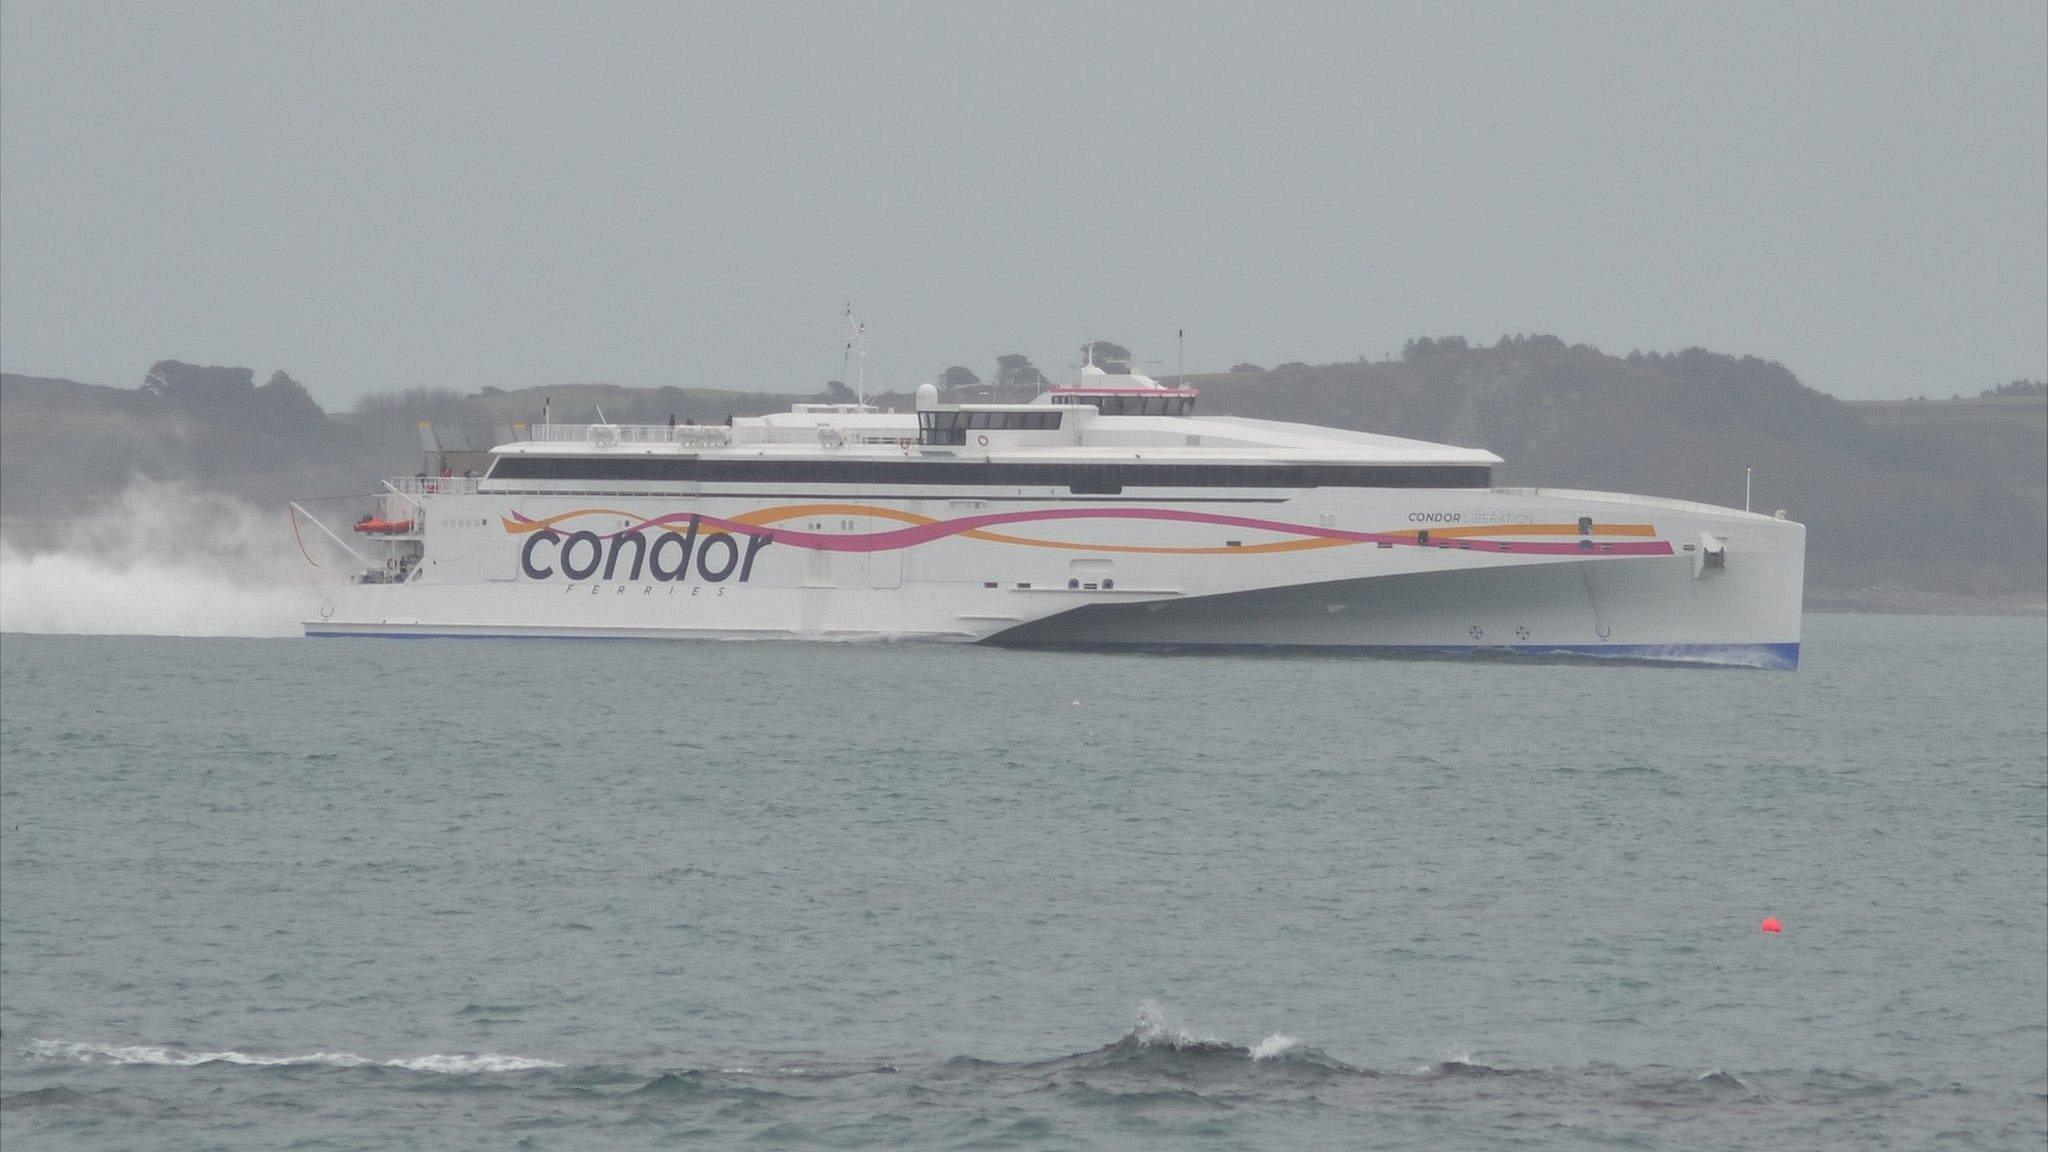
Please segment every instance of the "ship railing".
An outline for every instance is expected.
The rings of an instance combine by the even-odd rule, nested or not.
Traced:
[[[720,426],[690,425],[671,426],[647,424],[543,424],[529,428],[533,440],[542,442],[587,443],[602,446],[614,444],[670,444],[693,447],[722,447],[732,443],[731,429]]]
[[[1587,490],[1539,487],[1495,487],[1490,490],[1494,495],[1526,496],[1608,503],[1720,516],[1732,513],[1763,519],[1783,518],[1770,515],[1693,501],[1645,495]]]
[[[384,481],[390,490],[415,503],[423,496],[474,495],[478,492],[479,478],[474,476],[399,476]]]

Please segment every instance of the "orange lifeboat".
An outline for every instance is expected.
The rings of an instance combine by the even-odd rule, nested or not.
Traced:
[[[413,520],[389,520],[374,516],[366,515],[354,524],[354,532],[370,534],[392,535],[409,533],[413,527]]]

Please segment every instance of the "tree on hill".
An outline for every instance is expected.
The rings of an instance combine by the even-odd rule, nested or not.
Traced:
[[[304,387],[280,369],[275,371],[263,386],[255,390],[257,408],[272,425],[318,423],[324,420],[325,412]]]
[[[1980,394],[1985,397],[2036,396],[2048,395],[2048,383],[2023,379],[2015,379],[2007,383],[1984,391]]]
[[[1133,359],[1131,352],[1122,345],[1110,341],[1096,340],[1082,346],[1084,362],[1091,357],[1095,366],[1110,374],[1122,374],[1130,372]]]
[[[144,375],[143,391],[174,403],[189,405],[220,405],[245,401],[255,393],[254,371],[248,368],[192,365],[173,360],[157,361]]]
[[[941,389],[957,389],[979,384],[981,379],[969,369],[963,366],[955,365],[947,368],[938,376],[937,383]]]
[[[853,389],[840,380],[829,380],[826,384],[826,393],[829,401],[836,403],[851,403],[856,402],[857,396]]]
[[[1553,334],[1505,334],[1501,336],[1495,347],[1502,350],[1518,348],[1566,348],[1565,342]]]
[[[209,419],[279,431],[304,430],[318,426],[326,414],[305,389],[282,370],[275,371],[263,387],[255,386],[253,369],[240,367],[198,366],[167,359],[156,363],[145,374],[141,391],[180,409],[208,414]]]
[[[1402,354],[1403,360],[1412,362],[1436,355],[1468,351],[1470,346],[1463,336],[1447,336],[1434,338],[1423,336],[1408,340],[1404,345]]]
[[[1004,354],[997,357],[997,369],[994,381],[997,387],[1006,388],[1039,386],[1047,383],[1047,377],[1031,363],[1028,357],[1021,354]]]
[[[1258,374],[1266,371],[1263,367],[1249,362],[1242,362],[1231,366],[1230,372],[1235,373]]]

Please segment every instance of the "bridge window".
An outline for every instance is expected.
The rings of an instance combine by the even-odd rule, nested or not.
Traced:
[[[1045,431],[1060,429],[1063,413],[1049,410],[1029,411],[931,411],[919,413],[921,442],[930,445],[965,445],[968,431],[1001,430]]]

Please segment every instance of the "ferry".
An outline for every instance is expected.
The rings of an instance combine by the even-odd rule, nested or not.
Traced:
[[[725,426],[541,423],[514,430],[458,476],[450,465],[386,481],[373,512],[342,532],[312,519],[360,565],[303,626],[311,637],[783,638],[805,640],[920,640],[1081,649],[1350,651],[1418,655],[1518,654],[1795,669],[1799,654],[1806,530],[1783,515],[1611,492],[1494,486],[1499,457],[1485,450],[1309,425],[1197,413],[1198,391],[1089,359],[1075,380],[1022,403],[943,403],[934,385],[917,388],[913,412],[884,411],[866,403],[794,403],[786,413],[730,419]]]

